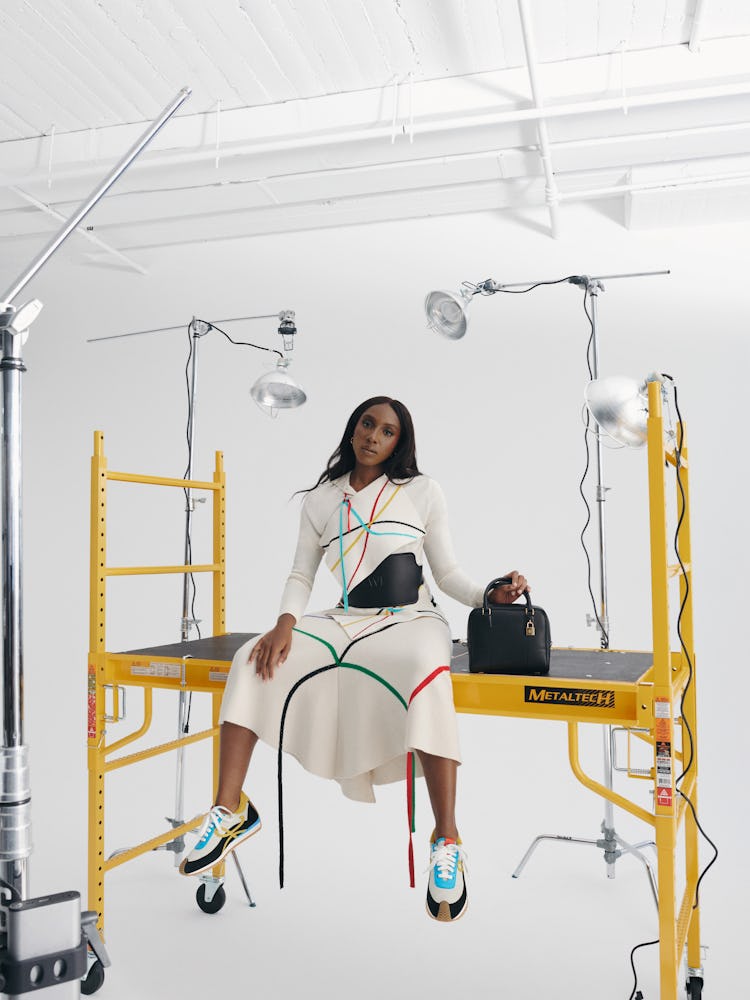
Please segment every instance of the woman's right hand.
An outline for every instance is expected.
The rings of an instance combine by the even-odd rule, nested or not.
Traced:
[[[247,663],[255,662],[255,672],[263,681],[272,680],[275,669],[285,661],[291,648],[292,632],[296,620],[292,615],[286,614],[280,617],[275,627],[259,639],[251,653]]]

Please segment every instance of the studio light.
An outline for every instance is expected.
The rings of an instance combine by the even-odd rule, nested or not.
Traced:
[[[307,398],[305,391],[293,378],[288,371],[291,359],[287,357],[283,357],[278,360],[274,369],[260,376],[249,390],[254,401],[263,409],[267,411],[273,411],[277,409],[289,409],[297,407],[305,403]]]
[[[429,326],[437,332],[449,339],[454,340],[460,339],[465,335],[468,324],[468,310],[473,294],[465,290],[456,293],[438,290],[429,293],[425,300],[425,308]]]
[[[663,378],[654,372],[641,382],[627,376],[611,376],[591,381],[584,390],[585,402],[592,416],[602,431],[620,444],[630,447],[643,447],[647,440],[648,398],[648,384],[653,381],[663,383]]]

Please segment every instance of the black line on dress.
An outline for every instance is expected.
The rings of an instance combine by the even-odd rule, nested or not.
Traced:
[[[299,679],[292,687],[288,693],[283,706],[280,724],[277,763],[278,807],[279,837],[279,878],[280,888],[284,887],[284,844],[283,809],[282,749],[286,714],[290,703],[291,697],[303,683],[317,675],[335,668],[340,664],[334,663],[317,669]]]
[[[425,536],[426,530],[408,522],[397,520],[384,519],[382,520],[376,520],[368,524],[369,528],[377,524],[395,524],[410,528]],[[359,531],[367,530],[357,523],[357,526],[343,532],[340,536],[338,533],[321,547],[325,549],[341,537],[345,537],[349,534]]]

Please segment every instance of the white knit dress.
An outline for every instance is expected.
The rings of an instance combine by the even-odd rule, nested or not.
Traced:
[[[399,484],[383,476],[355,493],[347,475],[311,490],[303,503],[297,550],[279,610],[296,618],[290,654],[269,683],[260,681],[248,659],[256,639],[242,646],[234,657],[219,718],[253,730],[263,741],[293,755],[309,772],[337,780],[346,796],[363,801],[374,801],[373,785],[402,780],[411,766],[418,775],[420,766],[410,751],[419,750],[461,762],[450,675],[451,639],[448,625],[420,574],[425,555],[438,587],[467,606],[480,605],[484,590],[461,573],[454,557],[443,494],[437,483],[425,475]],[[342,592],[342,606],[304,615],[317,568],[324,557]],[[406,569],[415,583],[409,604],[393,605],[388,600],[393,565]],[[362,594],[387,598],[374,607],[353,607],[348,598],[362,600]]]

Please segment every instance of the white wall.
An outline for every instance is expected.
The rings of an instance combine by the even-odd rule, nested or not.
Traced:
[[[747,230],[735,226],[632,234],[592,208],[563,211],[564,238],[554,242],[543,231],[544,217],[523,223],[487,213],[135,253],[149,266],[149,277],[80,262],[73,247],[63,250],[26,289],[46,303],[27,345],[25,387],[26,711],[32,755],[36,849],[31,861],[32,892],[86,886],[85,672],[88,641],[88,479],[93,429],[102,429],[111,468],[180,476],[186,464],[185,331],[87,345],[86,339],[178,323],[294,308],[299,328],[294,370],[308,391],[309,405],[270,421],[252,403],[247,393],[266,357],[212,335],[201,342],[196,475],[210,478],[214,449],[223,449],[228,476],[228,628],[258,631],[271,624],[293,549],[299,505],[290,494],[315,482],[356,403],[384,392],[406,401],[415,418],[420,466],[441,481],[449,499],[457,548],[466,569],[480,581],[514,566],[526,572],[551,619],[556,644],[595,645],[579,535],[585,514],[577,489],[583,466],[582,394],[588,329],[579,289],[566,285],[474,302],[471,333],[460,343],[446,343],[426,330],[421,304],[427,290],[491,276],[502,281],[552,279],[572,273],[608,274],[670,267],[672,276],[607,282],[599,303],[602,372],[642,375],[654,369],[675,375],[689,436],[701,722],[701,819],[723,852],[703,891],[704,939],[712,948],[707,974],[717,996],[729,997],[739,977],[740,942],[727,913],[727,897],[750,889],[740,835],[745,820],[743,714],[750,687],[743,641],[747,554],[743,416],[748,356]],[[595,838],[603,810],[569,773],[562,725],[463,716],[460,819],[471,857],[472,913],[450,932],[470,969],[437,966],[431,956],[443,940],[406,884],[402,790],[384,789],[378,809],[356,808],[331,787],[289,766],[288,889],[274,890],[275,806],[273,754],[260,752],[248,787],[265,815],[266,834],[242,853],[261,905],[245,914],[236,886],[222,915],[205,919],[162,854],[125,866],[108,878],[108,932],[115,959],[102,996],[158,997],[201,937],[218,949],[250,948],[256,984],[288,997],[305,986],[314,997],[414,992],[446,998],[468,983],[470,996],[495,996],[499,976],[516,997],[535,997],[559,983],[560,969],[575,973],[577,997],[628,996],[630,946],[655,936],[654,912],[640,868],[625,858],[611,884],[596,853],[548,845],[516,884],[507,878],[531,837],[542,830]],[[612,645],[647,649],[651,637],[645,452],[607,452]],[[180,496],[112,488],[110,562],[181,562],[183,516]],[[172,641],[178,637],[182,594],[176,577],[146,582],[116,581],[110,590],[109,649]],[[108,851],[156,833],[173,804],[171,764],[164,760],[131,777],[113,776],[107,826]],[[189,753],[188,814],[207,806],[207,750]],[[272,321],[231,326],[232,336],[278,346]],[[167,697],[157,699],[157,736],[171,738],[175,710]],[[194,554],[209,553],[208,510],[198,509]],[[182,984],[183,996],[198,996],[212,982],[207,967]],[[335,591],[321,571],[312,606],[329,606]],[[445,599],[455,636],[465,635],[466,610]],[[142,960],[158,937],[164,951],[144,983]],[[20,247],[1,264],[8,284],[25,261]],[[648,832],[618,812],[617,829],[635,841]],[[421,790],[417,859],[431,827]],[[643,984],[656,996],[655,960],[642,957]],[[599,730],[585,740],[589,768],[597,772]],[[200,586],[197,615],[210,623],[210,586]],[[290,936],[298,934],[299,962],[282,957]],[[163,943],[164,925],[178,929],[175,944]],[[206,719],[196,697],[195,725]]]

